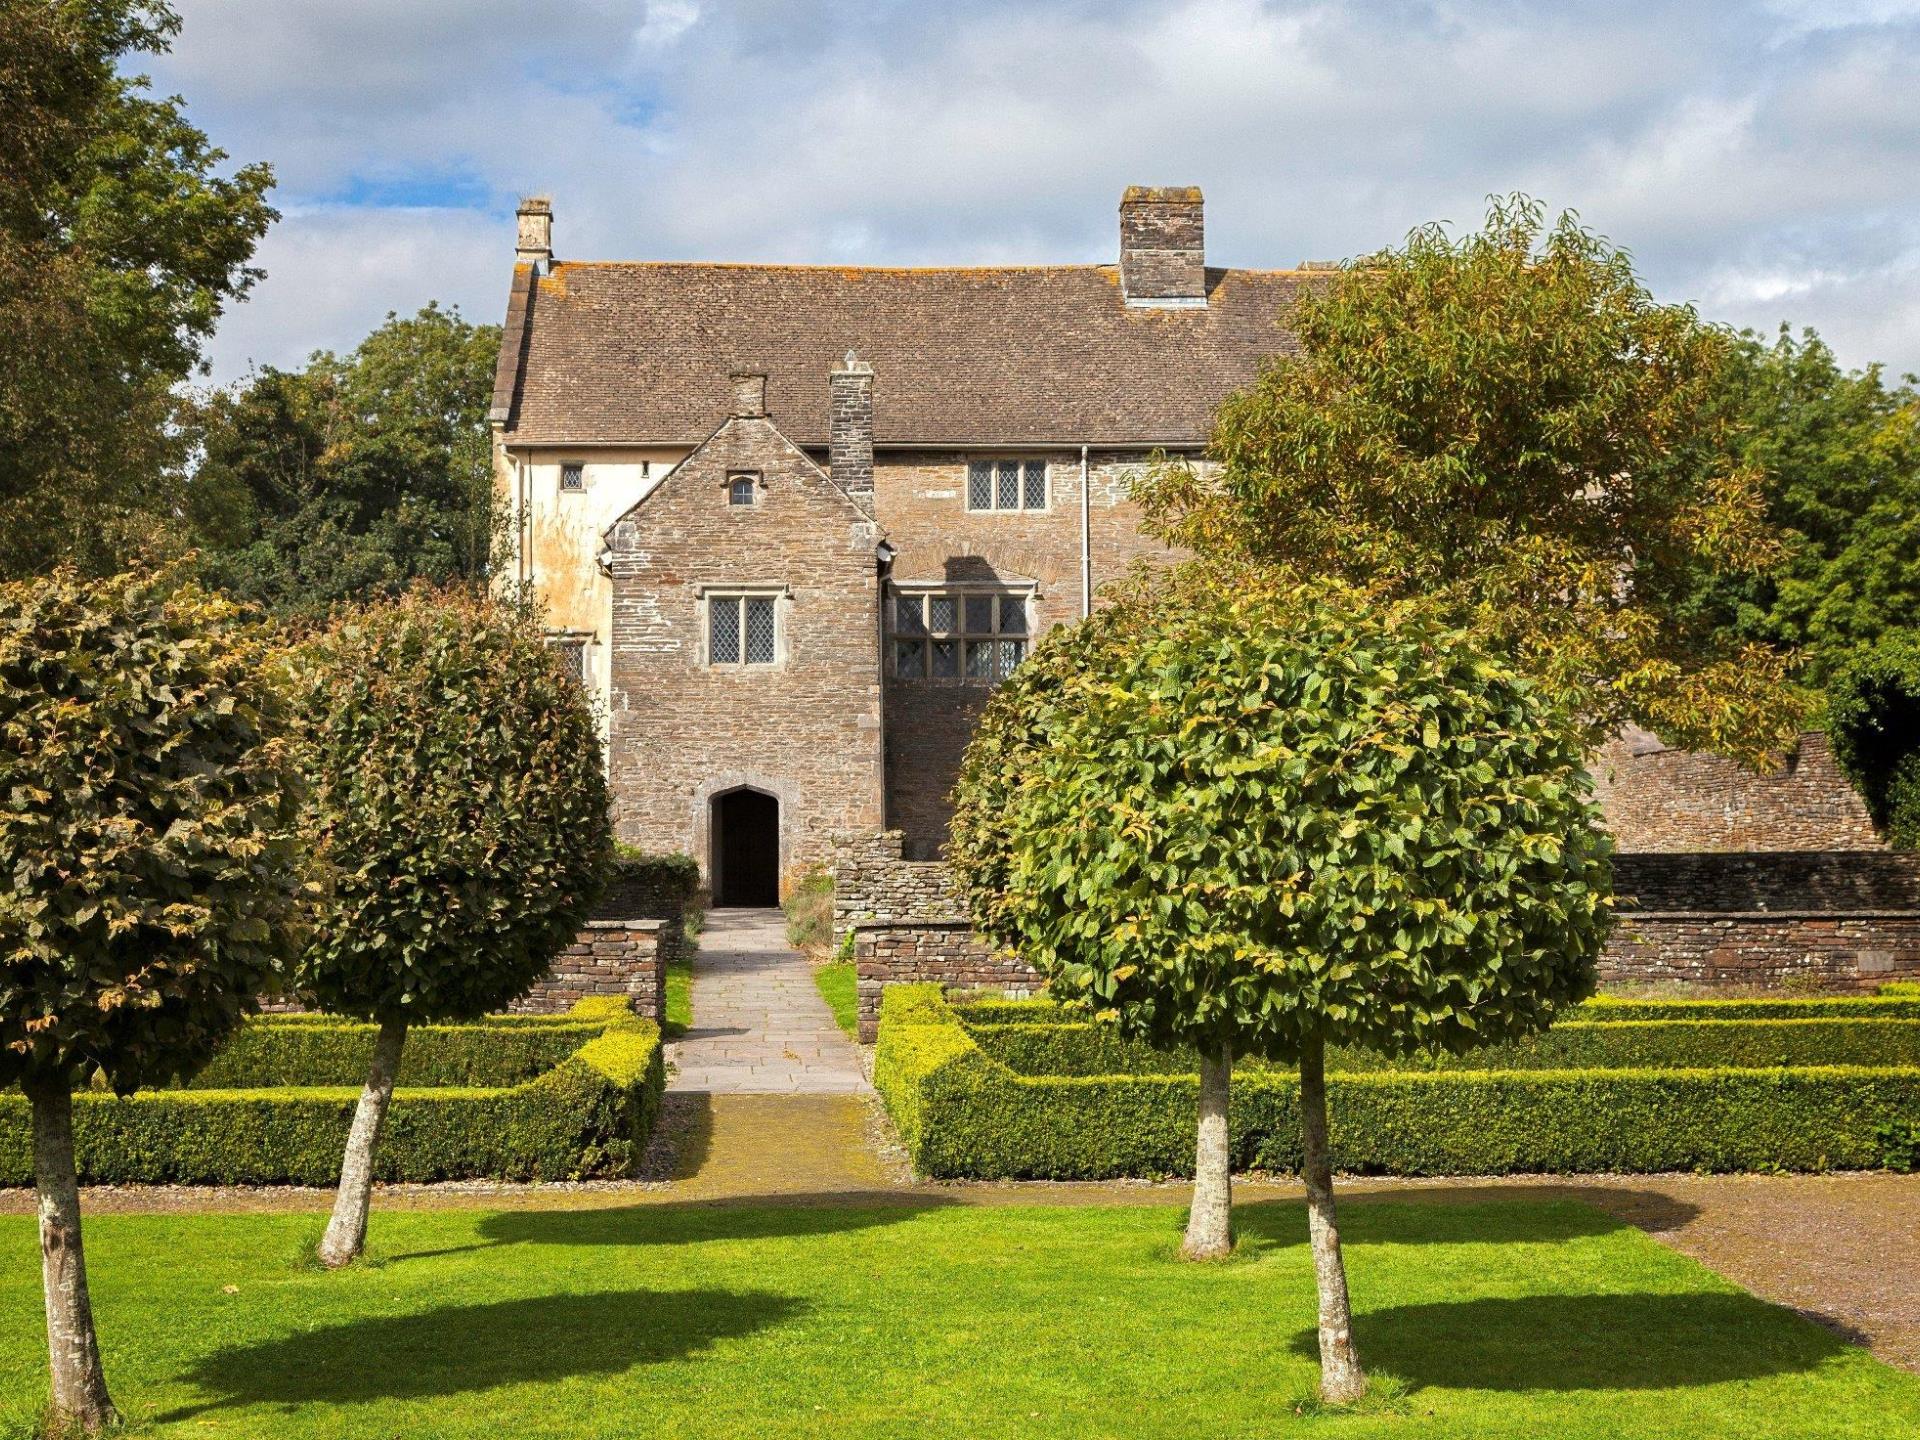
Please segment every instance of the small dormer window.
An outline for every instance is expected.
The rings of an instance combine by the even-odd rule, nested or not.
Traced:
[[[560,491],[565,492],[577,493],[584,491],[584,465],[580,463],[563,463],[560,470]]]
[[[757,504],[757,476],[743,473],[730,476],[728,484],[728,503],[732,506],[752,506]]]

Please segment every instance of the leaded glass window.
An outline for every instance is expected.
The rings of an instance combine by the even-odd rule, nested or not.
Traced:
[[[707,596],[708,636],[708,662],[713,665],[730,666],[737,665],[758,666],[775,664],[778,654],[778,623],[775,597],[768,595],[716,595]]]
[[[1027,596],[1022,593],[979,593],[932,591],[900,593],[893,597],[892,661],[895,677],[924,680],[966,680],[993,683],[1005,678],[1025,658],[1030,628]]]
[[[745,660],[747,664],[772,664],[775,657],[775,625],[774,602],[770,597],[757,597],[746,600],[745,629]]]
[[[1045,510],[1048,502],[1047,463],[1042,460],[971,461],[968,471],[967,508],[974,511]]]

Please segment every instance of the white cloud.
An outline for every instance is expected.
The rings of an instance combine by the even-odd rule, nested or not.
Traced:
[[[1108,258],[1115,247],[1113,206],[1125,183],[1200,183],[1209,193],[1209,252],[1222,263],[1279,264],[1367,252],[1431,217],[1474,223],[1488,192],[1527,189],[1628,245],[1659,290],[1736,323],[1808,322],[1830,336],[1847,360],[1920,367],[1911,295],[1920,245],[1920,2],[1596,0],[988,0],[937,6],[910,0],[585,0],[559,7],[528,0],[331,0],[267,7],[250,0],[181,0],[186,32],[160,74],[237,158],[275,161],[289,215],[262,254],[271,277],[221,334],[222,370],[236,353],[298,354],[381,308],[339,294],[340,276],[357,274],[357,288],[468,300],[485,319],[501,308],[515,194],[538,189],[555,195],[557,247],[571,256],[914,262]],[[332,244],[386,246],[378,275]]]

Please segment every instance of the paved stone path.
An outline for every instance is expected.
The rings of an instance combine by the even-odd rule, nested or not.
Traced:
[[[718,1094],[852,1094],[868,1089],[855,1047],[838,1026],[816,986],[809,961],[786,943],[784,915],[775,909],[719,909],[709,913],[692,970],[693,1027],[669,1047],[670,1091]]]

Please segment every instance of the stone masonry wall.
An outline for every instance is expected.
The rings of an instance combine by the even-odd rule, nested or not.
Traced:
[[[875,514],[897,552],[890,574],[899,583],[951,582],[957,585],[1032,587],[1031,618],[1035,635],[1081,616],[1081,482],[1078,450],[1023,454],[1048,461],[1048,506],[1043,510],[975,512],[965,506],[969,454],[902,452],[883,456],[875,466]],[[948,799],[964,750],[993,687],[985,681],[890,680],[885,684],[887,823],[903,832],[908,856],[930,859],[944,842],[951,809]],[[1172,552],[1140,533],[1140,511],[1128,495],[1132,479],[1148,459],[1144,452],[1101,452],[1090,455],[1087,486],[1089,567],[1094,590],[1126,573],[1137,560],[1165,559]]]
[[[1871,851],[1884,848],[1861,799],[1833,759],[1826,737],[1814,731],[1804,735],[1783,770],[1757,776],[1720,757],[1667,748],[1651,735],[1638,731],[1623,735],[1604,748],[1593,765],[1596,793],[1621,850],[1635,852]]]
[[[750,786],[779,801],[781,873],[824,857],[829,834],[882,823],[883,786],[875,526],[857,506],[764,418],[745,414],[729,421],[612,529],[610,562],[613,579],[610,707],[611,775],[619,837],[651,851],[684,850],[710,866],[710,801],[727,790]],[[713,667],[706,664],[705,591],[777,587],[781,653],[773,665]],[[740,471],[760,476],[759,504],[729,505],[728,477]]]
[[[621,996],[627,998],[636,1012],[665,1026],[665,972],[668,957],[661,942],[668,923],[657,920],[592,920],[527,996],[509,1008],[512,1013],[546,1014],[563,1012],[587,996]]]
[[[1777,987],[1870,992],[1883,981],[1920,977],[1920,911],[1891,913],[1676,912],[1661,914],[1623,914],[1597,967],[1602,984],[1683,982],[1695,986],[1768,989]]]
[[[853,927],[858,1007],[858,1039],[864,1044],[876,1040],[881,993],[887,984],[936,981],[954,990],[987,990],[1018,997],[1038,994],[1045,983],[1035,970],[1010,952],[997,951],[974,935],[965,922],[922,922],[900,925],[864,921]]]

